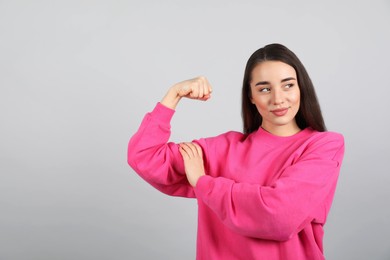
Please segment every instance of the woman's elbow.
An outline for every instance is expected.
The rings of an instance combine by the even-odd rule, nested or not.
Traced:
[[[284,221],[279,221],[275,220],[270,222],[265,225],[264,226],[264,222],[259,226],[255,228],[253,227],[242,227],[237,226],[233,227],[233,231],[234,230],[242,235],[259,239],[264,239],[276,241],[280,242],[284,242],[290,240],[297,232],[297,227],[291,223]]]
[[[134,149],[129,145],[127,153],[127,162],[130,167],[136,171],[137,171],[137,153],[135,149]]]
[[[273,230],[270,230],[270,235],[271,235],[270,239],[280,242],[284,242],[289,240],[295,236],[298,232],[299,228],[297,224],[284,218],[280,220],[275,222],[273,226]]]

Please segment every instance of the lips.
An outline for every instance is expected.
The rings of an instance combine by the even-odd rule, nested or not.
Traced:
[[[281,108],[279,109],[271,110],[272,113],[277,116],[283,116],[288,112],[288,108]]]

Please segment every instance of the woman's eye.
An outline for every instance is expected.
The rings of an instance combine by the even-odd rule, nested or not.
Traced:
[[[295,85],[291,83],[292,84],[289,84],[285,85],[285,88],[288,89],[293,87]]]
[[[269,92],[270,90],[270,88],[263,88],[259,89],[259,92]]]

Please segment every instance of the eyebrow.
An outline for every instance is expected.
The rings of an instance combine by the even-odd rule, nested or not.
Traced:
[[[264,85],[268,85],[271,83],[267,81],[261,81],[257,83],[256,82],[255,86]],[[283,80],[282,78],[281,83],[292,80],[297,80],[293,77],[289,77],[284,79]]]

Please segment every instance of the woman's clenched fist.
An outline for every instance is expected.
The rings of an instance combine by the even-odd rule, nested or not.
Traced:
[[[212,88],[206,77],[201,76],[195,78],[183,81],[176,84],[172,87],[177,91],[177,94],[181,97],[186,97],[191,99],[195,99],[202,100],[204,101],[209,99],[211,95],[212,89]]]
[[[180,100],[184,97],[192,99],[206,101],[211,97],[212,88],[206,77],[201,76],[191,79],[187,80],[177,83],[170,88],[162,100],[161,104],[172,109],[175,109]]]

